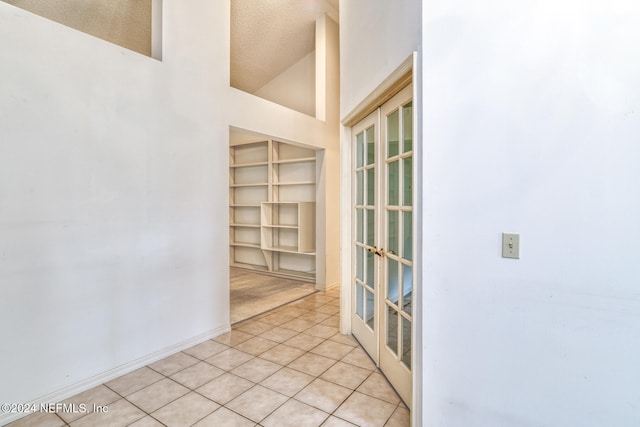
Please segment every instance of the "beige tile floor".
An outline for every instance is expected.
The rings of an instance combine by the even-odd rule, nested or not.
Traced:
[[[409,426],[409,411],[355,340],[338,333],[339,305],[338,290],[318,293],[235,325],[231,332],[200,344],[70,398],[65,403],[85,403],[90,410],[94,404],[108,407],[108,413],[95,412],[84,414],[60,413],[37,413],[12,423],[11,427],[36,426],[48,427],[69,426],[133,426],[137,427],[170,426],[304,427],[309,426]]]
[[[267,275],[244,269],[231,267],[230,272],[230,284],[231,324],[234,324],[301,298],[315,293],[315,284]]]

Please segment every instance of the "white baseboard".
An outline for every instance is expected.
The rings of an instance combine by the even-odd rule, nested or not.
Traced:
[[[39,408],[41,404],[59,403],[75,395],[107,382],[183,350],[228,332],[232,329],[229,324],[223,326],[155,352],[105,372],[86,379],[44,396],[28,402],[29,406],[34,405]],[[18,419],[28,415],[23,413],[0,413],[0,426],[3,426]]]

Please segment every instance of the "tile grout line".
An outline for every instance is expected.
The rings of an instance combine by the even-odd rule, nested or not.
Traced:
[[[256,422],[226,406],[231,402],[258,386],[285,397],[284,401],[261,418],[258,425],[263,422],[291,400],[317,410],[326,415],[320,425],[324,425],[332,416],[350,423],[336,414],[343,404],[357,392],[363,395],[390,404],[387,400],[357,389],[376,374],[381,374],[388,381],[365,352],[375,369],[364,368],[356,363],[342,360],[357,350],[364,351],[359,342],[351,336],[354,345],[335,338],[340,334],[338,327],[333,324],[323,324],[328,321],[334,322],[339,313],[335,313],[335,307],[339,307],[339,296],[323,295],[317,291],[311,294],[273,308],[266,312],[234,323],[230,332],[191,347],[196,347],[210,341],[225,348],[206,356],[189,354],[186,349],[166,357],[168,358],[181,354],[194,362],[181,367],[177,371],[165,370],[166,374],[150,365],[143,366],[162,377],[125,396],[104,382],[104,387],[119,397],[115,402],[123,399],[144,414],[129,424],[136,423],[147,416],[163,425],[157,418],[127,398],[132,395],[156,384],[165,379],[185,388],[187,392],[155,409],[154,413],[188,395],[193,393],[218,405],[216,409],[195,421],[196,424],[222,408],[252,422]],[[311,404],[299,400],[300,394],[318,379],[349,390],[348,395],[330,412]],[[196,390],[201,388],[225,374],[234,375],[252,384],[250,388],[239,393],[225,404],[220,403]],[[283,372],[285,368],[310,377],[309,381],[290,396],[263,384],[267,380],[277,374]],[[339,384],[330,379],[320,378],[339,363],[369,371],[365,377],[353,387]],[[189,386],[172,377],[203,362],[222,372],[203,384]],[[276,364],[278,369],[257,381],[238,375],[233,371],[256,360]],[[232,349],[251,357],[247,360],[230,368],[218,366],[207,360]],[[331,361],[326,368],[313,373],[291,366],[294,362],[306,356],[320,357]],[[276,361],[261,357],[266,353],[281,346],[303,352],[285,363],[282,359]],[[345,347],[346,353],[337,359],[312,351],[328,343]],[[272,345],[264,350],[255,350],[251,346],[247,346],[250,353],[237,347],[255,338],[267,341]],[[298,337],[320,341],[308,348],[301,348],[286,343]],[[385,426],[400,407],[407,410],[402,399],[398,398],[398,402],[393,406],[393,410],[384,422]],[[284,325],[297,320],[302,320],[313,325],[294,329]],[[327,337],[320,327],[317,336],[307,332],[319,326],[332,330],[332,334]],[[251,330],[241,328],[257,321],[264,326]],[[283,339],[288,333],[283,332],[278,336],[276,329],[282,329],[294,334]],[[233,331],[242,333],[238,342],[234,342]],[[321,296],[321,302],[303,300]],[[71,425],[56,414],[66,427]],[[271,332],[276,334],[268,338],[263,335]],[[72,422],[75,422],[91,414],[85,414]],[[288,310],[287,307],[300,310]],[[272,319],[263,320],[273,315]],[[391,390],[397,394],[391,385]],[[282,322],[283,317],[288,318]]]

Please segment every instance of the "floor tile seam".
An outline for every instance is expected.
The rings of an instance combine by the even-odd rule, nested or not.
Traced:
[[[402,400],[395,389],[393,387],[388,381],[385,376],[385,381],[386,381],[393,392],[396,396],[399,402],[397,403],[393,403],[381,398],[377,396],[375,396],[363,390],[359,390],[360,387],[372,376],[377,373],[379,372],[376,371],[372,371],[369,376],[367,376],[363,382],[354,390],[360,393],[376,399],[392,405],[398,406]]]
[[[221,370],[225,373],[229,372],[233,369],[235,369],[235,367],[230,370],[228,370],[219,366],[212,364],[214,363],[209,362],[206,360],[202,360],[202,362],[206,363],[211,366],[217,369]],[[254,356],[253,355],[250,360],[249,358],[247,361],[251,360],[256,357]],[[214,379],[222,375],[224,374],[221,374],[214,378]],[[248,353],[244,353],[250,356]],[[212,357],[216,355],[211,356]]]
[[[257,357],[261,358],[261,356],[270,351],[276,347],[281,346],[279,345],[285,346],[291,349],[299,350],[304,351],[304,350],[298,348],[287,344],[284,342],[282,342],[268,350],[255,357]],[[296,336],[294,336],[290,338],[294,338]],[[268,359],[263,359],[266,360]],[[276,363],[275,361],[274,363]]]
[[[198,393],[201,396],[217,405],[218,405],[218,407],[204,416],[195,421],[190,424],[189,425],[189,426],[193,426],[215,412],[224,407],[224,405],[222,405]],[[166,427],[168,427],[168,424],[163,423],[162,421],[155,417],[151,414],[149,414],[153,419],[157,421],[161,424]],[[159,408],[158,410],[154,411],[154,413],[158,411],[163,408]]]
[[[165,374],[165,373],[159,371],[158,369],[151,367],[151,365],[146,365],[148,368],[167,378],[171,379],[170,377],[176,374],[196,365],[200,362],[204,362],[205,360],[204,359],[200,359],[194,356],[192,356],[188,354],[183,351],[179,351],[179,352],[173,354],[166,357],[171,357],[179,353],[182,353],[197,360],[196,362],[179,369],[176,371],[169,374]],[[211,357],[214,355],[210,356]],[[160,359],[163,360],[165,359]]]
[[[285,401],[270,413],[260,420],[257,424],[263,425],[261,423],[263,422],[270,416],[274,413],[281,407],[288,403],[289,401],[294,400],[298,402],[313,408],[319,410],[325,414],[327,414],[327,417],[321,422],[324,423],[331,415],[329,414],[325,411],[307,404],[303,402],[301,402],[296,399],[287,396],[287,400]]]
[[[278,392],[277,390],[275,390],[268,386],[263,384],[266,380],[270,378],[286,368],[288,368],[285,366],[281,366],[281,368],[270,375],[269,375],[256,384],[258,384],[266,388],[269,388],[270,390]],[[282,393],[279,392],[281,395]]]
[[[259,424],[243,415],[235,410],[231,408],[226,406],[226,403],[225,405],[221,405],[220,408],[217,409],[213,412],[217,412],[219,409],[224,408],[249,421],[257,425]],[[228,403],[232,401],[227,402]],[[222,427],[224,426],[219,426]]]
[[[343,399],[342,400],[331,413],[329,413],[325,410],[314,405],[300,400],[296,397],[304,390],[304,388],[290,399],[296,400],[296,401],[315,408],[329,414],[329,417],[334,416],[334,412],[348,399],[355,390],[351,390],[351,393],[350,393]],[[348,389],[350,388],[342,386],[340,386]]]
[[[210,401],[220,406],[216,409],[216,411],[221,408],[226,407],[226,403],[227,404],[240,395],[252,388],[254,386],[251,386],[251,387],[233,398],[225,403],[224,404],[211,398],[196,390],[193,390],[193,392]],[[249,382],[251,382],[255,385],[256,384],[251,381]]]
[[[357,390],[353,389],[351,391],[342,401],[331,413],[330,416],[334,416],[342,420],[350,423],[353,424],[351,421],[347,420],[340,416],[336,415],[336,413],[344,404],[356,391]],[[346,387],[344,387],[348,389],[350,388]],[[324,380],[327,381],[329,380]]]
[[[361,386],[371,374],[373,372],[370,372],[358,385],[353,388],[351,387],[340,384],[337,383],[329,379],[325,378],[320,378],[322,379],[333,384],[341,386],[354,391],[354,392],[358,390],[356,389]],[[350,366],[354,366],[356,365],[352,365]],[[339,361],[335,362],[338,363]],[[342,362],[345,363],[347,362]],[[365,368],[360,368],[363,369]],[[380,400],[382,399],[377,399]]]
[[[301,332],[300,332],[282,342],[279,342],[268,339],[269,338],[259,337],[272,342],[276,344],[276,346],[274,346],[255,356],[253,357],[258,357],[266,352],[270,350],[278,345],[286,345],[285,342],[298,336],[303,333]],[[239,349],[235,347],[231,347],[233,348],[244,353],[249,354],[240,349]],[[293,346],[287,345],[291,348]]]
[[[288,331],[296,332],[296,334],[291,336],[291,337],[285,339],[284,341],[280,342],[275,341],[278,344],[284,344],[284,342],[295,337],[299,335],[304,332],[302,332],[293,330],[285,328],[284,329],[290,330]],[[268,338],[262,337],[262,335],[259,336],[261,337],[272,341],[274,340],[272,340]]]
[[[156,421],[162,425],[162,426],[167,427],[167,424],[161,421],[157,418],[152,415],[153,414],[148,414],[148,416],[152,418],[155,422]],[[134,423],[140,420],[137,420],[127,425],[127,427],[132,425]],[[161,409],[160,407],[158,410]]]
[[[102,384],[110,390],[117,394],[121,398],[126,400],[128,395],[129,396],[147,387],[157,383],[161,381],[167,377],[154,370],[147,365],[143,367],[148,368],[161,375],[163,377],[146,385],[141,388],[134,391],[126,395],[119,392],[109,386],[105,383]],[[116,401],[110,403],[114,403],[121,399],[116,399]],[[129,374],[127,374],[122,375],[125,376]]]
[[[313,327],[313,326],[310,327],[302,330],[302,331],[295,329],[287,328],[284,324],[280,326],[277,326],[288,330],[290,330],[299,333],[301,333]],[[268,332],[267,330],[266,332]]]
[[[275,325],[271,323],[262,321],[261,319],[255,319],[254,317],[260,316],[258,315],[257,315],[249,319],[246,319],[240,322],[235,323],[231,325],[231,328],[238,327],[240,323],[248,322],[253,321],[257,321],[270,325]],[[260,314],[265,316],[263,317],[267,317],[271,315],[277,315],[282,313],[272,313],[273,311],[278,309],[279,308],[275,308]],[[294,315],[296,316],[285,315],[283,316],[290,317],[292,318],[287,321],[295,320],[304,315],[304,314],[300,315]]]
[[[340,359],[340,361],[344,363],[358,368],[367,370],[372,372],[376,372],[378,368],[376,367],[373,368],[375,369],[366,368],[351,362]],[[343,357],[343,359],[349,355],[349,353]]]
[[[67,427],[69,426],[71,422],[66,422],[66,420],[65,420],[56,412],[55,414],[60,421],[62,422],[65,427]],[[85,414],[73,421],[72,422],[73,422],[79,419],[88,414]]]
[[[150,412],[148,412],[142,408],[138,405],[137,405],[126,397],[124,397],[125,400],[144,412],[149,415],[176,401],[185,396],[191,392],[195,392],[195,391],[185,386],[170,378],[166,377],[165,378],[170,380],[182,387],[187,389],[187,392],[166,403],[160,407]],[[138,391],[140,391],[154,384],[150,384],[150,385]],[[128,395],[130,396],[136,393],[135,392]]]
[[[133,406],[137,409],[140,410],[143,414],[142,416],[131,421],[127,426],[132,424],[136,422],[149,415],[150,415],[148,412],[132,402],[127,399],[125,398],[127,397],[122,397],[122,399],[118,399],[117,401],[111,403],[115,403],[119,401],[124,399],[126,402]],[[89,415],[91,414],[87,414],[85,415]]]
[[[322,375],[333,366],[338,362],[333,359],[328,358],[326,358],[331,360],[335,363],[332,364],[323,371],[317,375],[311,374],[307,372],[300,371],[300,370],[293,367],[289,368],[297,371],[304,373],[308,375],[315,376],[313,377],[318,378]],[[326,357],[324,356],[315,354],[310,352],[313,348],[308,350],[297,358],[292,361],[289,365],[293,363],[300,358],[306,355],[306,354],[310,354],[316,356]],[[289,367],[288,365],[285,367]]]
[[[207,359],[216,355],[217,354],[221,353],[224,351],[232,347],[229,347],[228,345],[220,343],[217,341],[213,341],[217,344],[223,345],[227,347],[223,350],[216,353],[210,354],[212,355],[207,356],[203,359],[198,356],[195,356],[191,354],[187,353],[184,353],[192,357],[197,359],[202,362],[203,362]],[[173,375],[175,374],[170,374]]]
[[[334,417],[349,424],[356,426],[354,423],[344,418],[337,415],[334,414],[336,413],[332,413],[330,416],[330,417]],[[337,411],[337,408],[336,409]]]
[[[391,405],[390,403],[369,395],[365,393],[363,393],[354,389],[343,401],[332,413],[331,415],[353,424],[353,422],[339,416],[335,414],[350,397],[356,392],[378,400],[382,401]],[[389,421],[391,417],[397,408],[397,405],[387,418],[381,426],[385,426]]]
[[[257,422],[241,414],[243,417],[248,419],[252,422],[259,424],[263,421],[268,417],[280,407],[286,403],[290,398],[287,396],[277,391],[271,389],[267,387],[261,385],[255,382],[254,385],[229,401],[228,403],[232,402],[243,395],[247,393],[259,385],[264,388],[286,397],[286,400],[276,408],[274,409],[265,416],[258,421]],[[234,410],[229,407],[228,410]],[[226,403],[225,406],[226,408]]]
[[[384,426],[386,426],[397,409],[397,407],[392,410],[390,414],[385,421],[383,425]]]

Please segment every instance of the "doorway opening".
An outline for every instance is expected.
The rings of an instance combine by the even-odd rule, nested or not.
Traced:
[[[231,127],[230,131],[229,184],[230,297],[232,324],[257,315],[315,292],[316,274],[316,215],[317,149],[254,132]]]
[[[420,315],[419,292],[419,258],[416,253],[418,235],[415,224],[419,217],[414,188],[417,183],[415,170],[417,123],[416,94],[413,86],[416,54],[406,60],[347,116],[342,120],[346,130],[341,153],[343,174],[349,176],[350,183],[342,197],[343,210],[342,217],[346,225],[342,238],[342,246],[349,249],[343,254],[342,325],[343,331],[352,333],[394,387],[410,410],[419,396],[420,364],[415,355],[420,353],[417,341]]]

